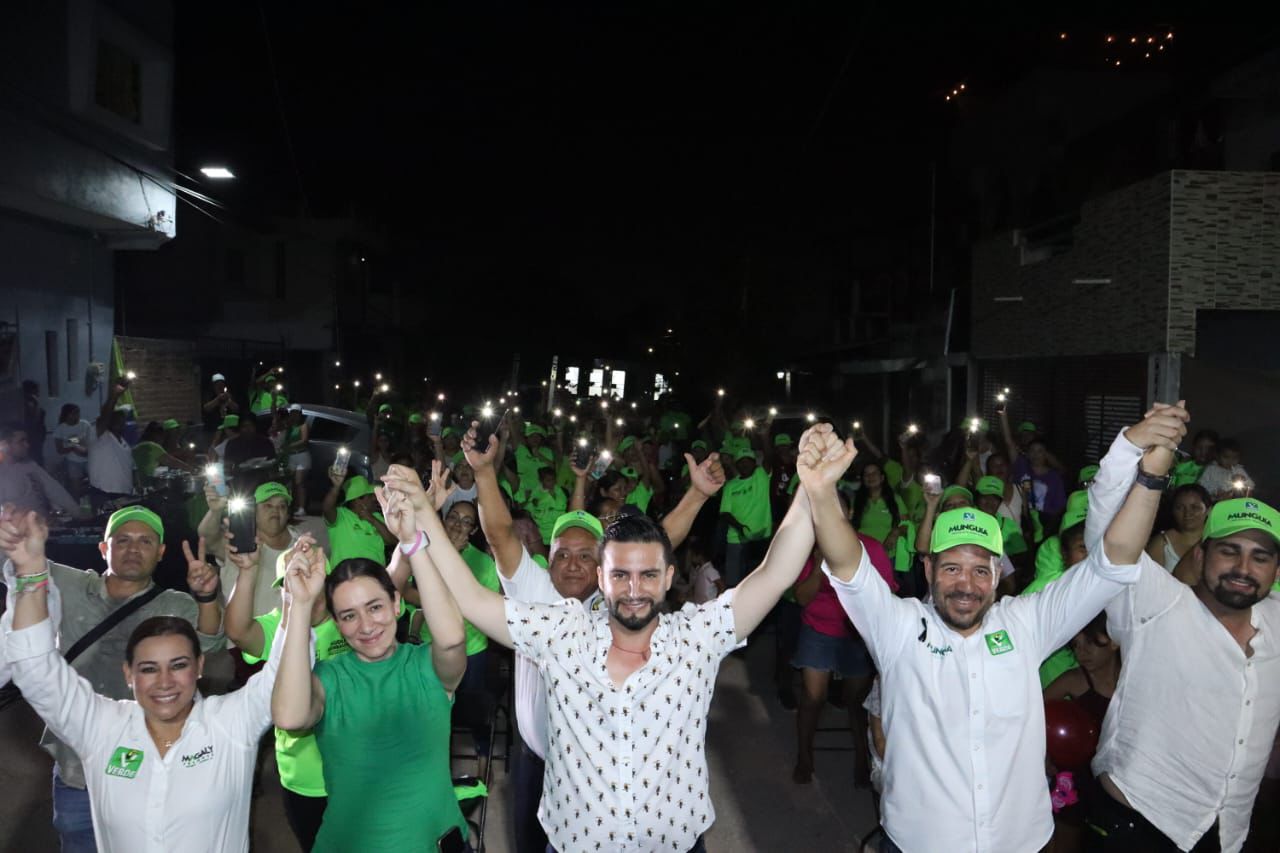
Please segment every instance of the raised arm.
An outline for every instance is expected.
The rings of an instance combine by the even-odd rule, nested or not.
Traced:
[[[841,443],[827,424],[813,429],[825,428],[822,442],[812,442],[806,447],[802,439],[797,460],[797,473],[804,493],[808,492],[818,546],[824,556],[831,574],[841,581],[852,581],[864,556],[862,546],[853,527],[845,516],[838,499],[837,483],[858,454],[851,439]]]
[[[204,489],[204,494],[208,509],[197,526],[197,534],[205,539],[208,552],[216,557],[221,558],[226,554],[226,543],[223,525],[223,513],[227,504],[227,498],[218,495],[216,489],[207,484]]]
[[[807,488],[801,488],[797,493],[772,542],[762,564],[743,580],[735,590],[733,600],[736,633],[739,639],[745,639],[760,623],[787,589],[793,585],[814,545],[814,523]],[[829,486],[830,499],[842,521],[834,485],[856,454],[851,441],[840,441],[830,424],[820,424],[805,432],[800,441],[797,469],[802,485]]]
[[[287,563],[283,612],[284,647],[281,653],[271,700],[271,715],[276,726],[287,731],[311,729],[323,716],[325,701],[324,688],[312,671],[310,613],[316,598],[323,595],[325,576],[325,556],[309,537],[303,537],[285,556]]]
[[[229,558],[237,570],[237,577],[224,611],[224,631],[236,647],[252,658],[262,658],[265,645],[265,636],[259,623],[254,619],[253,602],[257,575],[260,569],[262,550],[261,546],[252,552],[242,553],[229,544],[228,548]]]
[[[117,401],[127,388],[127,382],[116,381],[112,386],[105,401],[100,409],[98,417],[95,423],[97,437],[103,435],[108,429],[111,418],[114,412]]]
[[[322,514],[326,525],[332,525],[336,523],[338,503],[345,477],[330,469],[326,471],[331,485],[324,497],[322,504]]]
[[[928,554],[935,519],[937,515],[941,496],[940,492],[935,494],[926,489],[924,494],[925,502],[925,514],[918,528],[914,548],[916,554]]]
[[[467,669],[466,638],[463,619],[455,599],[441,577],[426,547],[414,552],[409,558],[417,588],[421,596],[424,619],[432,639],[432,659],[436,674],[447,691],[453,694]]]
[[[516,533],[513,522],[499,485],[495,469],[495,461],[498,451],[497,442],[490,441],[487,449],[483,452],[475,446],[477,425],[474,421],[461,443],[465,459],[474,471],[477,494],[477,510],[482,531],[492,548],[498,570],[508,579],[513,578],[522,560],[523,546]]]
[[[187,582],[191,594],[198,606],[196,625],[197,632],[205,638],[211,638],[220,644],[222,636],[222,621],[223,611],[221,599],[219,573],[206,561],[206,546],[204,537],[199,537],[197,544],[197,551],[194,555],[187,540],[182,540],[182,549],[188,564]]]
[[[1103,539],[1104,552],[1110,561],[1120,565],[1136,563],[1142,554],[1154,523],[1164,488],[1152,488],[1135,481],[1124,504],[1109,525]],[[1142,422],[1126,431],[1128,439],[1144,450],[1139,469],[1141,473],[1155,477],[1165,477],[1173,465],[1175,449],[1185,436],[1189,416],[1181,400],[1178,405],[1155,410]]]
[[[505,603],[501,595],[481,585],[451,543],[431,499],[414,470],[399,465],[392,465],[383,479],[386,489],[404,494],[413,509],[416,527],[429,539],[428,554],[453,596],[464,618],[492,639],[509,648],[513,645],[506,621]],[[433,473],[440,469],[439,461],[434,461]]]
[[[685,493],[678,504],[662,519],[661,524],[668,536],[673,548],[677,548],[685,541],[698,514],[707,501],[718,492],[725,482],[725,475],[717,453],[711,453],[701,464],[697,464],[693,456],[687,453],[684,457],[689,468],[691,486]]]

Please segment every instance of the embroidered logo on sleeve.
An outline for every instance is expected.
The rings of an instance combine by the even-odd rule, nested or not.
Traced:
[[[118,747],[112,755],[105,770],[106,774],[122,778],[131,779],[136,777],[145,754],[140,750],[123,747]]]
[[[996,632],[984,635],[985,640],[990,654],[995,655],[1005,654],[1014,650],[1014,646],[1010,636],[1006,630],[1001,630]]]

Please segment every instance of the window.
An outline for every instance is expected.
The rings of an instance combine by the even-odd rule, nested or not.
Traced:
[[[604,373],[603,369],[592,369],[589,375],[589,382],[588,395],[594,397],[604,395]]]
[[[669,386],[663,374],[655,374],[653,397],[654,402],[660,400],[661,396],[669,391]]]
[[[354,425],[316,415],[311,420],[309,436],[311,440],[346,444],[350,443],[356,438],[358,431]]]
[[[572,366],[565,369],[565,389],[568,394],[576,396],[579,392],[579,367]]]
[[[1122,429],[1139,421],[1142,417],[1144,410],[1143,402],[1139,397],[1124,395],[1090,395],[1085,397],[1085,414],[1086,434],[1085,457],[1090,460],[1100,459],[1116,436]]]
[[[132,124],[140,124],[142,119],[141,92],[142,71],[140,62],[126,50],[107,40],[99,40],[97,46],[94,101],[99,106]]]
[[[625,399],[626,370],[615,370],[611,372],[610,381],[613,396],[618,399]]]

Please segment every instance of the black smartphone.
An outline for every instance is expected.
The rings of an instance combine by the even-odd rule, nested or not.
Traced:
[[[474,446],[477,452],[484,452],[488,449],[489,441],[497,424],[501,423],[506,414],[505,410],[488,418],[482,417],[477,418],[476,434],[476,438]]]
[[[428,434],[431,436],[441,436],[443,427],[443,418],[438,412],[433,412],[429,415],[428,428]]]
[[[467,849],[467,844],[462,832],[458,827],[454,826],[437,840],[437,850],[441,853],[464,853]]]
[[[583,439],[574,447],[573,464],[580,469],[586,469],[590,463],[593,449],[590,442]]]
[[[257,550],[256,537],[256,503],[252,497],[233,497],[228,502],[229,530],[233,537],[231,544],[241,553],[249,553]]]

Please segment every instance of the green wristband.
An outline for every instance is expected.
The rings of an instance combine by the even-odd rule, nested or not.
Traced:
[[[15,577],[15,592],[20,593],[24,592],[27,588],[36,587],[48,582],[49,578],[49,573],[47,569],[39,573],[30,575],[20,575]]]

